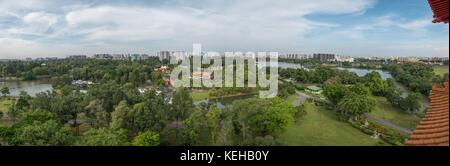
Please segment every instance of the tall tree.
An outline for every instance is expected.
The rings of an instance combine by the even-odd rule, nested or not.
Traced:
[[[375,101],[371,98],[368,96],[355,94],[351,94],[347,95],[339,102],[338,106],[339,110],[343,112],[346,115],[357,118],[358,117],[366,113],[368,113],[372,111],[375,107]]]
[[[16,129],[15,139],[14,143],[17,145],[36,146],[53,146],[70,145],[74,138],[71,130],[58,124],[55,120],[48,120],[50,121],[43,122],[35,121],[30,124],[26,124]]]
[[[128,117],[130,113],[130,109],[126,101],[121,101],[119,104],[111,114],[111,122],[110,126],[113,128],[126,128],[130,125],[128,123],[129,118]]]
[[[98,129],[91,129],[85,133],[83,137],[75,143],[77,144],[75,145],[84,146],[125,146],[129,145],[129,143],[127,137],[126,130],[122,129],[102,128]]]
[[[4,97],[10,94],[10,89],[9,88],[5,86],[6,87],[2,87],[1,90],[0,90],[3,96]]]
[[[193,109],[193,100],[186,88],[179,88],[174,94],[172,100],[171,120],[175,121],[176,127],[175,125],[176,131],[176,138],[178,138],[179,128],[178,123],[179,125],[179,122],[187,118],[192,111]]]
[[[148,132],[142,132],[137,135],[133,140],[132,144],[135,146],[158,146],[160,143],[160,136],[158,133],[150,131],[146,131]]]

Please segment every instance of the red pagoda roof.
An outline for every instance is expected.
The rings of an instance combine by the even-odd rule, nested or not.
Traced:
[[[445,82],[443,86],[441,85],[434,85],[429,97],[430,99],[430,105],[427,113],[420,123],[416,128],[416,129],[410,137],[408,141],[406,141],[406,145],[411,146],[449,146],[449,82]]]
[[[433,11],[434,17],[433,23],[439,23],[443,22],[444,23],[448,23],[449,21],[449,0],[428,0],[429,3]]]

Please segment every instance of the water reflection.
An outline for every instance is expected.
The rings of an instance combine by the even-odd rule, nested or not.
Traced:
[[[27,92],[32,97],[41,92],[51,91],[53,90],[52,86],[48,80],[38,80],[34,81],[0,81],[0,88],[4,87],[8,87],[10,91],[10,95],[8,96],[19,96],[20,92],[23,91]]]
[[[386,80],[387,79],[392,78],[392,76],[389,72],[381,70],[369,69],[352,68],[337,68],[335,69],[341,70],[345,70],[355,73],[359,76],[362,77],[374,71],[379,73],[380,74],[382,78]]]

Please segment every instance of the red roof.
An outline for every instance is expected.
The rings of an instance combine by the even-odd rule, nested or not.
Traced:
[[[420,123],[416,128],[416,129],[410,137],[408,141],[406,141],[406,145],[413,146],[449,146],[449,83],[447,82],[443,85],[434,85],[429,97],[430,99],[430,105],[427,113]]]
[[[443,22],[444,23],[448,23],[449,21],[449,0],[428,0],[429,3],[433,11],[434,17],[433,23],[439,23]]]

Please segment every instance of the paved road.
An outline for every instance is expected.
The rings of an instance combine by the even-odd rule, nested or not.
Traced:
[[[383,119],[369,114],[365,114],[365,116],[369,119],[376,121],[386,126],[403,133],[407,134],[411,134],[412,132],[412,130],[407,128],[405,128],[389,121]]]

